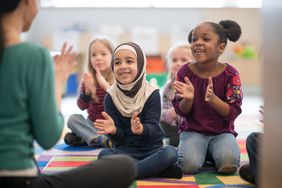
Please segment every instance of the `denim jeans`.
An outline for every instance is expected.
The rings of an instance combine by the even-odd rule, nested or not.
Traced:
[[[207,156],[211,156],[216,168],[219,169],[226,167],[232,166],[239,167],[240,163],[240,150],[234,135],[230,133],[225,133],[213,136],[207,136],[203,134],[195,132],[182,132],[180,135],[180,141],[178,149],[179,163],[182,166],[184,173],[198,173],[200,169],[203,165]]]
[[[136,154],[131,154],[130,156],[135,159],[135,160],[137,167],[137,175],[136,179],[142,179],[142,178],[158,176],[159,172],[160,172],[174,165],[177,161],[177,152],[175,148],[171,146],[164,146],[166,147],[162,147],[152,150]],[[108,148],[104,149],[99,153],[98,158],[99,159],[109,155],[121,154],[126,155],[130,155],[120,150]]]
[[[99,135],[97,134],[97,130],[95,129],[92,121],[88,119],[85,119],[82,115],[78,114],[72,114],[68,120],[67,124],[68,128],[70,128],[72,132],[83,139],[89,145],[91,145],[91,141],[95,138],[100,137],[106,137],[103,135]]]

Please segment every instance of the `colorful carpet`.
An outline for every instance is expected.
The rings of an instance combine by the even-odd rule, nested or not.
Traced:
[[[238,188],[248,188],[253,186],[244,181],[239,177],[237,172],[235,175],[225,176],[218,174],[214,168],[208,166],[203,168],[199,174],[191,175],[186,175],[180,180],[175,179],[155,178],[150,178],[140,181],[135,181],[130,188],[183,188]],[[36,147],[36,158],[41,171],[45,174],[49,174],[70,169],[76,167],[86,164],[93,160],[96,160],[100,149],[88,148],[70,147],[62,143],[59,143],[52,149],[48,151],[44,151],[38,147]],[[241,164],[247,163],[248,158],[245,146],[245,140],[237,140],[240,146],[241,152]]]

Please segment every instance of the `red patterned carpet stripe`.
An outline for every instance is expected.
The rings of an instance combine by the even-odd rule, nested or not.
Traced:
[[[197,185],[139,185],[136,187],[141,188],[199,188],[199,186]]]
[[[83,165],[89,164],[92,161],[53,161],[47,166],[50,167],[77,167]]]

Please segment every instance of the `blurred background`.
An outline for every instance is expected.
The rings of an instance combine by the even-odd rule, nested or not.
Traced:
[[[122,42],[132,41],[138,43],[146,53],[147,57],[147,80],[161,89],[166,84],[167,77],[166,54],[169,48],[176,43],[183,42],[188,42],[187,39],[188,34],[195,26],[204,21],[211,21],[217,23],[222,20],[230,19],[239,23],[242,29],[242,35],[239,41],[235,43],[229,42],[225,51],[221,57],[220,61],[229,63],[237,68],[241,76],[244,97],[243,108],[243,112],[236,121],[236,128],[239,133],[239,136],[245,138],[251,131],[262,131],[262,126],[260,122],[259,106],[263,104],[262,93],[262,63],[261,59],[262,41],[262,16],[261,12],[262,0],[167,0],[41,0],[41,8],[30,31],[21,36],[26,40],[43,45],[49,49],[52,54],[57,53],[65,41],[73,45],[78,54],[78,64],[76,70],[70,77],[65,87],[63,105],[63,111],[65,118],[74,113],[86,113],[80,111],[76,104],[77,93],[82,73],[86,71],[88,46],[91,40],[98,36],[107,36],[116,45]]]
[[[59,51],[64,41],[67,41],[73,45],[78,54],[78,66],[76,72],[71,76],[66,89],[66,95],[75,95],[81,74],[86,69],[87,51],[89,42],[96,36],[104,35],[109,37],[116,45],[122,42],[133,41],[139,44],[145,52],[148,58],[147,71],[148,74],[147,79],[161,88],[166,83],[166,69],[165,56],[169,48],[174,44],[180,42],[187,42],[187,37],[190,30],[203,21],[207,21],[218,22],[222,20],[229,19],[233,20],[239,23],[242,28],[242,35],[240,40],[235,43],[229,42],[226,50],[221,58],[221,62],[227,62],[235,66],[239,70],[243,84],[245,95],[261,95],[261,72],[262,64],[260,59],[262,35],[262,27],[261,10],[262,0],[185,0],[187,1],[179,0],[41,0],[41,9],[30,31],[22,36],[23,38],[36,43],[42,44],[51,51]]]

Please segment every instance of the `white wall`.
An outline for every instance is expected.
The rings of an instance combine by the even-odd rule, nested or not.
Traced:
[[[74,24],[79,23],[89,31],[93,32],[98,29],[102,25],[121,25],[126,28],[130,28],[136,26],[148,26],[155,27],[160,31],[169,31],[174,26],[179,26],[187,30],[187,32],[196,25],[203,21],[213,21],[218,22],[225,19],[232,19],[236,21],[241,25],[243,32],[241,40],[247,39],[251,41],[260,44],[261,40],[261,15],[259,9],[168,9],[138,8],[124,9],[96,8],[83,9],[79,8],[76,9],[72,8],[58,8],[54,9],[48,8],[42,8],[39,13],[28,35],[29,39],[36,42],[40,42],[43,36],[56,31],[68,28]],[[183,36],[185,41],[187,36]]]
[[[155,27],[161,31],[165,30],[169,30],[172,26],[179,25],[189,29],[201,21],[202,17],[200,11],[195,9],[134,9],[112,9],[106,8],[94,9],[74,9],[72,8],[68,9],[64,9],[60,8],[56,9],[44,8],[46,9],[41,9],[33,25],[29,34],[30,39],[36,42],[40,42],[41,38],[46,34],[59,30],[63,29],[68,28],[75,23],[79,23],[87,28],[88,30],[93,32],[98,29],[99,26],[104,25],[121,25],[126,28],[130,28],[134,26],[150,26]]]
[[[36,43],[42,43],[42,38],[58,31],[68,29],[77,24],[85,28],[87,32],[92,33],[98,32],[101,26],[110,25],[120,25],[123,29],[129,33],[132,28],[142,26],[155,28],[161,36],[162,33],[170,33],[174,28],[178,27],[182,32],[177,33],[177,38],[187,42],[188,32],[198,24],[204,21],[209,21],[218,22],[222,20],[230,19],[238,22],[242,29],[242,35],[239,42],[248,42],[255,46],[257,51],[261,50],[262,33],[261,20],[261,9],[201,9],[166,9],[144,8],[90,8],[86,9],[78,8],[59,8],[53,9],[49,8],[41,9],[29,33],[27,33],[26,38]],[[261,77],[261,63],[259,58],[253,61],[236,61],[232,62],[224,56],[229,53],[224,53],[221,59],[230,63],[236,67],[241,74],[241,78],[244,86],[252,86],[247,89],[254,90],[255,93],[260,93]],[[171,41],[160,43],[158,47],[163,46],[161,52],[166,52],[170,46]],[[81,50],[87,52],[89,37],[84,37],[83,43]],[[228,42],[226,51],[231,50],[237,43]],[[167,39],[167,35],[162,35],[162,41]]]

